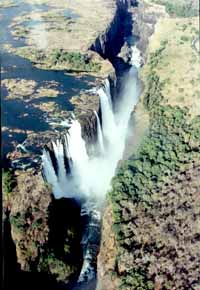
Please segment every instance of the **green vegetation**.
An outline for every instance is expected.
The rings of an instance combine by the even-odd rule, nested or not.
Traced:
[[[170,16],[181,17],[189,17],[198,16],[198,9],[192,5],[192,2],[188,3],[185,1],[178,1],[160,0],[153,0],[154,3],[158,4],[165,5],[165,6],[167,13],[169,13]]]
[[[74,266],[69,266],[67,263],[60,259],[56,258],[54,252],[53,254],[52,252],[45,255],[41,255],[40,258],[38,266],[38,271],[41,272],[45,272],[54,275],[58,281],[63,281],[67,282],[67,279],[70,279],[70,277],[73,273],[74,275]]]
[[[21,48],[17,49],[15,53],[20,56],[28,59],[34,63],[34,65],[43,69],[55,69],[72,71],[77,72],[93,72],[95,73],[100,71],[101,69],[101,64],[92,59],[93,58],[86,54],[82,54],[79,52],[68,52],[62,49],[55,49],[47,53],[45,53],[41,50],[36,50],[35,48],[19,47]]]
[[[6,198],[9,199],[10,196],[13,190],[16,185],[16,180],[15,178],[12,170],[4,171],[3,169],[2,176],[2,183],[3,193]]]
[[[143,200],[146,194],[149,195],[151,191],[159,188],[160,183],[164,182],[166,178],[172,175],[185,164],[196,158],[198,153],[198,148],[200,137],[200,117],[198,116],[193,119],[189,124],[187,121],[187,114],[188,110],[177,107],[159,105],[151,102],[147,104],[147,107],[157,109],[151,111],[151,120],[149,136],[145,138],[137,156],[132,156],[130,160],[126,161],[119,171],[116,180],[114,177],[113,186],[113,190],[110,194],[114,202],[118,202],[130,198],[134,200]],[[114,213],[118,214],[117,218],[119,219],[119,208],[114,207]]]
[[[181,41],[186,42],[186,41],[190,41],[190,38],[187,36],[183,35],[182,37],[181,35]]]
[[[150,54],[150,58],[149,63],[151,71],[152,70],[157,67],[161,59],[162,54],[165,49],[167,44],[168,44],[168,40],[163,40],[165,41],[161,41],[160,46],[157,50],[154,50],[156,51]]]
[[[153,290],[154,288],[154,286],[152,282],[149,282],[147,278],[145,276],[145,271],[139,268],[137,269],[132,269],[127,277],[122,278],[122,281],[119,289],[122,290],[133,290],[131,289],[138,290]]]
[[[67,67],[71,68],[73,70],[79,71],[94,72],[98,72],[101,68],[100,64],[93,62],[90,58],[85,55],[83,55],[79,52],[68,52],[61,49],[57,49],[53,50],[50,56],[51,62],[55,65],[57,65],[65,63]]]
[[[137,155],[132,156],[128,161],[124,162],[117,175],[113,180],[113,188],[109,195],[112,201],[114,218],[115,222],[113,226],[113,230],[115,234],[120,248],[130,253],[135,251],[135,259],[140,256],[136,250],[140,244],[139,240],[144,238],[137,235],[138,227],[135,228],[134,218],[137,222],[137,212],[135,209],[135,218],[132,210],[133,204],[142,206],[143,211],[151,211],[154,206],[153,195],[162,191],[163,186],[168,184],[174,175],[185,168],[190,164],[199,158],[200,132],[200,116],[197,116],[189,122],[187,120],[187,109],[182,109],[178,107],[165,106],[150,103],[151,111],[150,110],[151,117],[150,134],[145,139]],[[128,271],[122,275],[122,289],[153,289],[151,286],[152,279],[150,275],[148,283],[146,283],[146,278],[141,275],[140,270],[134,272]],[[155,250],[155,245],[151,245],[147,250],[149,252]],[[176,284],[176,276],[174,279]]]
[[[24,231],[24,221],[25,217],[23,213],[22,215],[19,211],[17,214],[13,216],[12,214],[10,217],[10,222],[11,224],[15,229],[16,230],[21,233],[25,232]]]

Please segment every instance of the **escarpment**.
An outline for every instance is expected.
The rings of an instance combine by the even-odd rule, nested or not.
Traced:
[[[76,280],[79,274],[82,258],[82,254],[80,245],[82,228],[79,205],[73,200],[69,199],[65,199],[55,200],[52,194],[52,191],[49,185],[45,184],[41,175],[33,170],[23,173],[16,170],[13,176],[16,182],[14,189],[4,197],[4,209],[8,219],[5,224],[8,231],[10,223],[10,231],[5,238],[10,240],[4,245],[5,255],[7,259],[5,261],[5,288],[9,290],[14,281],[16,286],[24,290],[27,286],[27,276],[29,276],[30,290],[45,284],[50,289],[58,289],[63,284],[67,285]],[[13,267],[11,281],[8,277],[8,269]],[[13,254],[16,250],[16,258]],[[12,245],[13,252],[10,251]]]

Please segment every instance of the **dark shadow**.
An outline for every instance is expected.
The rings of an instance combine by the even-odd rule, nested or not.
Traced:
[[[107,34],[106,41],[103,45],[103,49],[99,36],[96,40],[92,45],[90,49],[97,52],[98,53],[105,59],[109,59],[109,60],[115,67],[115,59],[119,53],[124,44],[127,37],[131,36],[132,32],[132,16],[128,9],[124,8],[125,5],[123,4],[119,1],[117,1],[118,9],[118,14],[114,17],[117,18],[113,21],[114,31],[110,30]]]
[[[71,287],[65,285],[64,283],[58,282],[54,276],[47,273],[37,272],[33,269],[29,272],[22,271],[19,264],[17,263],[16,248],[11,235],[11,226],[9,220],[9,210],[6,213],[6,218],[3,224],[3,270],[2,289],[7,290],[19,289],[24,290],[32,290],[41,289],[54,290],[71,289]],[[57,221],[54,225],[52,220],[52,225],[57,227],[53,230],[51,227],[51,243],[58,255],[62,254],[62,251],[60,251],[59,247],[63,247],[63,243],[64,233],[66,229],[64,226],[65,222],[61,222],[61,217],[63,214],[63,221],[67,216],[66,224],[70,224],[77,222],[77,218],[76,214],[80,213],[80,212],[74,202],[70,201],[66,207],[60,204],[64,202],[62,201],[57,203],[52,206],[51,211],[52,214],[54,214],[56,210],[56,216],[60,210],[60,219],[58,219],[61,224],[62,225],[58,226]],[[74,259],[79,262],[81,267],[82,263],[80,261],[80,239],[77,247],[76,241],[74,247],[74,251],[70,255],[70,259]],[[68,215],[70,211],[71,221]],[[67,215],[65,210],[68,208]],[[63,205],[66,205],[65,201]],[[53,219],[53,216],[50,217]],[[55,236],[53,237],[53,233]],[[78,222],[79,224],[79,217]]]
[[[17,289],[25,290],[30,289],[30,290],[41,289],[46,289],[50,290],[63,289],[56,281],[56,279],[45,273],[41,273],[27,272],[20,270],[20,266],[17,262],[16,252],[16,248],[11,235],[11,226],[9,220],[9,210],[6,213],[6,218],[3,224],[3,274],[2,289],[6,290]]]
[[[74,265],[78,265],[81,269],[82,261],[82,251],[81,247],[82,231],[82,223],[80,213],[80,207],[74,199],[64,198],[59,199],[53,199],[53,200],[49,207],[49,246],[53,251],[56,257],[63,260],[67,263]],[[65,244],[70,247],[70,251],[65,253],[64,249]]]

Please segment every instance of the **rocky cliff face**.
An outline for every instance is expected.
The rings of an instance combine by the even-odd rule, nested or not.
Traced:
[[[4,197],[4,212],[7,216],[9,220],[4,220],[5,225],[10,223],[10,237],[9,243],[4,244],[5,255],[7,258],[5,261],[6,265],[6,269],[12,266],[6,263],[13,263],[13,274],[16,285],[24,288],[26,283],[23,279],[24,273],[30,272],[30,284],[34,282],[35,287],[39,287],[40,276],[45,275],[43,282],[48,284],[53,277],[53,283],[50,288],[57,287],[60,283],[66,285],[75,279],[79,274],[82,258],[81,245],[80,247],[82,227],[80,217],[80,207],[72,200],[68,199],[54,200],[51,189],[43,180],[41,174],[32,170],[28,172],[23,172],[15,171],[16,186],[10,194]],[[13,239],[14,245],[12,246],[16,251],[16,261],[12,262],[9,253],[10,249],[8,245]],[[5,282],[8,289],[11,285],[6,272]],[[38,282],[34,280],[32,273],[38,273]],[[8,233],[6,237],[8,240]]]

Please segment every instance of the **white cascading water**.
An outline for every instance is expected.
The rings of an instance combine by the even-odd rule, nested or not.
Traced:
[[[110,136],[110,132],[111,134],[112,130],[116,130],[116,128],[113,111],[112,109],[111,102],[109,95],[110,94],[107,94],[105,89],[101,88],[98,90],[99,98],[100,96],[100,101],[102,116],[102,127],[103,135],[106,137],[108,142],[111,141]]]
[[[43,152],[42,159],[44,174],[45,176],[47,181],[52,185],[52,189],[55,196],[56,198],[59,194],[61,196],[63,194],[59,185],[58,177],[57,176],[54,169],[50,155],[48,151],[44,149]]]
[[[55,155],[58,165],[58,178],[60,187],[62,191],[62,193],[64,193],[63,189],[67,186],[66,177],[66,173],[64,159],[64,148],[62,143],[61,140],[57,140],[54,142],[53,140],[52,144]]]
[[[116,104],[115,113],[113,112],[109,80],[106,80],[104,88],[99,88],[98,93],[100,98],[100,102],[102,115],[102,129],[98,115],[94,112],[97,119],[97,127],[98,141],[96,145],[96,154],[92,156],[88,156],[85,142],[82,137],[81,130],[81,126],[78,120],[72,120],[71,126],[68,132],[69,134],[64,137],[64,142],[59,141],[53,142],[53,150],[57,161],[58,169],[58,175],[56,175],[50,156],[48,151],[44,149],[42,159],[43,163],[44,173],[48,183],[52,184],[54,194],[56,198],[67,197],[71,197],[79,200],[83,200],[81,215],[87,215],[91,218],[86,232],[83,236],[82,246],[83,244],[84,261],[78,282],[83,282],[91,279],[95,277],[95,270],[92,265],[93,258],[88,245],[88,241],[93,232],[94,227],[100,227],[101,205],[110,186],[111,180],[115,173],[116,168],[119,161],[123,155],[128,129],[128,125],[131,113],[138,100],[139,92],[139,85],[137,75],[138,60],[136,65],[131,68],[126,76],[123,89],[120,94],[118,104]],[[70,169],[70,175],[66,174],[64,159],[64,152],[66,152],[69,161]],[[99,145],[102,150],[99,151]]]
[[[96,115],[97,125],[97,134],[99,149],[100,153],[104,154],[105,150],[104,145],[103,135],[100,121],[99,117],[96,111],[94,111],[95,117]]]

